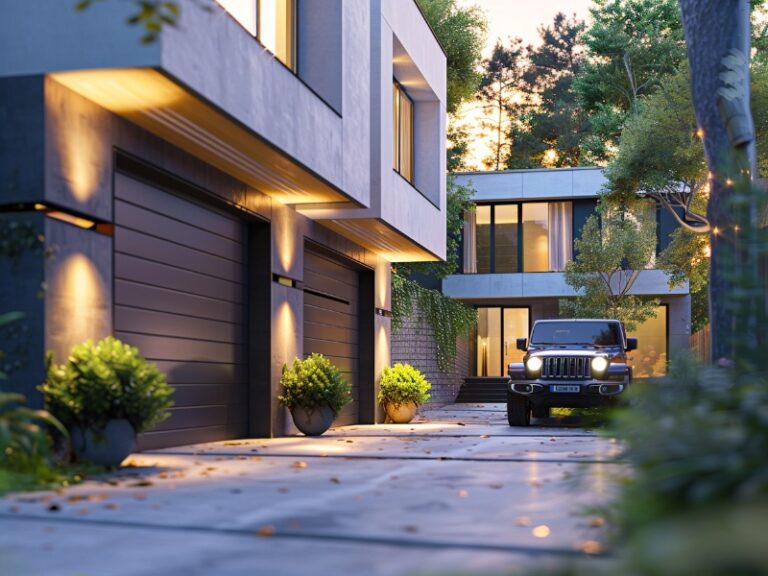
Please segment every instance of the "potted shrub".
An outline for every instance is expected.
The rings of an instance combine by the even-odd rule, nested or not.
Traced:
[[[157,367],[143,358],[137,348],[127,345],[111,336],[96,343],[89,341],[74,347],[65,364],[57,366],[49,354],[47,381],[39,388],[43,393],[47,409],[70,430],[72,446],[76,457],[107,466],[117,466],[131,452],[135,450],[137,433],[146,431],[169,416],[167,409],[174,404],[169,398],[173,391]]]
[[[393,423],[408,423],[414,418],[418,406],[425,403],[430,397],[429,392],[431,385],[420,371],[410,364],[396,363],[392,368],[384,368],[382,373],[378,400],[384,407],[387,414]]]
[[[305,359],[294,358],[292,368],[284,364],[280,383],[283,387],[283,394],[277,397],[281,404],[290,410],[296,427],[303,433],[310,436],[319,436],[327,430],[343,407],[351,402],[351,388],[337,367],[321,354],[315,352]]]

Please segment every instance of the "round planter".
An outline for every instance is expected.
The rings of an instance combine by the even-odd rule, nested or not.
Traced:
[[[334,414],[329,406],[324,406],[311,409],[304,407],[296,407],[291,410],[292,417],[295,425],[302,433],[308,436],[319,436],[329,429],[334,419]]]
[[[86,460],[98,465],[109,466],[118,466],[128,455],[136,450],[136,432],[128,420],[122,419],[115,419],[109,421],[102,430],[85,429],[75,426],[70,432],[73,449],[79,460]]]
[[[385,403],[385,410],[388,416],[393,423],[403,424],[408,423],[415,417],[417,409],[416,403],[412,401],[409,401],[398,404],[392,403]]]

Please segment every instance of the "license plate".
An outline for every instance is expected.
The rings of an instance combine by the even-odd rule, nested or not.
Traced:
[[[552,385],[552,392],[569,393],[580,393],[580,386],[576,385]]]

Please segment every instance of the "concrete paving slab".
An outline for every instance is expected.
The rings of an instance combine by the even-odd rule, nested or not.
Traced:
[[[613,492],[615,476],[626,472],[624,466],[610,461],[620,452],[615,442],[578,429],[528,429],[528,435],[504,435],[510,428],[496,423],[500,411],[491,409],[475,423],[467,423],[460,434],[431,433],[434,422],[457,421],[466,410],[448,407],[426,413],[436,421],[414,423],[405,435],[394,426],[346,427],[320,438],[257,439],[192,446],[131,456],[131,465],[118,473],[61,491],[8,496],[0,502],[0,557],[29,562],[30,569],[52,573],[110,574],[109,553],[83,544],[95,534],[118,556],[140,547],[145,553],[114,574],[145,574],[143,561],[154,563],[157,573],[189,573],[189,566],[221,566],[217,574],[234,574],[249,561],[228,557],[234,554],[255,562],[256,550],[279,543],[269,557],[276,559],[265,574],[305,574],[293,556],[304,548],[321,551],[314,563],[316,574],[411,574],[422,568],[501,569],[538,562],[537,558],[568,558],[580,556],[585,547],[596,551],[602,544],[601,522],[584,514],[584,508],[605,502]],[[29,559],[28,554],[48,541],[46,529],[56,532],[55,546]],[[163,545],[185,544],[181,560]],[[194,541],[196,563],[184,558]],[[81,548],[87,559],[71,552]],[[46,567],[72,571],[47,572]]]

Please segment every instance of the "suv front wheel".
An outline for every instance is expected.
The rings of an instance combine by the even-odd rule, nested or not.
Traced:
[[[531,408],[527,398],[515,395],[508,391],[507,394],[507,412],[508,422],[510,426],[527,426],[530,424],[531,412]]]

